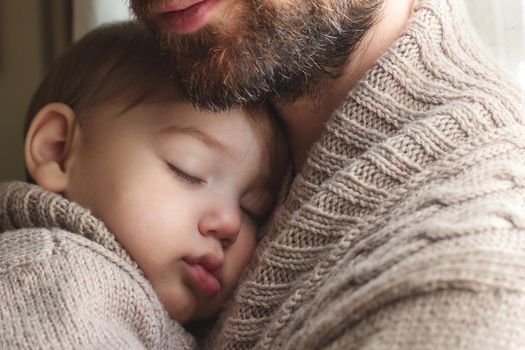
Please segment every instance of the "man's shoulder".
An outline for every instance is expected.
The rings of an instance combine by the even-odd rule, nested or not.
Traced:
[[[491,285],[501,289],[518,287],[525,293],[525,280],[518,281],[514,277],[522,272],[523,266],[512,262],[525,260],[525,159],[523,150],[525,142],[517,138],[514,132],[501,130],[498,135],[487,136],[459,150],[451,157],[439,162],[408,184],[390,211],[374,219],[383,223],[376,232],[369,232],[379,243],[376,254],[388,256],[392,264],[382,269],[387,275],[395,271],[396,276],[403,279],[413,276],[415,286],[428,278],[427,285],[443,283],[447,285],[458,283],[473,289],[482,288]],[[376,257],[368,261],[373,264],[383,260]]]
[[[360,193],[349,175],[356,172],[351,164],[346,168],[341,169],[332,180],[344,179],[350,190],[336,194],[351,204],[346,206],[347,212],[353,214],[354,224],[337,226],[339,239],[332,254],[325,257],[329,260],[336,256],[339,262],[329,269],[334,271],[324,276],[338,279],[345,275],[350,281],[360,281],[365,287],[374,285],[373,290],[379,293],[398,284],[406,287],[406,293],[451,288],[468,288],[472,290],[481,290],[491,286],[500,291],[507,288],[518,288],[525,293],[525,280],[514,278],[525,270],[524,266],[512,261],[525,261],[525,137],[525,128],[520,125],[480,133],[457,146],[451,152],[431,162],[424,168],[414,172],[387,190],[369,191],[360,203],[366,203],[372,210],[358,212],[352,202]]]

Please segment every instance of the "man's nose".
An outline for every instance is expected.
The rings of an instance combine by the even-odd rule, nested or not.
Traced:
[[[199,232],[203,235],[211,235],[218,239],[223,247],[228,247],[234,243],[239,233],[241,224],[241,211],[238,205],[222,203],[224,204],[219,203],[205,212],[198,225]]]

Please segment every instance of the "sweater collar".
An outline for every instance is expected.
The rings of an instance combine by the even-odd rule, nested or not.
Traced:
[[[413,14],[401,36],[378,60],[375,64],[349,92],[345,100],[326,124],[326,131],[310,150],[305,164],[296,177],[289,192],[292,198],[285,204],[291,212],[310,200],[322,184],[351,162],[374,148],[381,147],[383,143],[406,130],[409,125],[438,114],[443,105],[470,98],[468,94],[472,89],[486,91],[495,97],[494,105],[483,106],[485,115],[498,114],[497,108],[503,106],[513,115],[518,116],[522,114],[515,101],[520,100],[520,92],[499,70],[481,62],[492,61],[484,56],[479,40],[473,32],[464,28],[470,28],[464,2],[456,0],[420,0],[415,3]],[[479,80],[481,73],[484,80]]]
[[[70,201],[58,194],[46,191],[39,186],[17,181],[12,182],[0,183],[0,234],[6,231],[28,228],[62,229],[82,236],[103,246],[131,264],[136,265],[128,254],[116,240],[114,235],[110,233],[104,223],[98,219],[88,210],[75,203]]]

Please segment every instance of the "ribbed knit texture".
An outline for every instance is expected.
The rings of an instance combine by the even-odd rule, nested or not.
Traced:
[[[179,325],[171,319],[163,308],[153,289],[135,263],[107,229],[103,223],[91,215],[89,211],[65,199],[59,195],[47,192],[37,186],[20,182],[0,183],[0,349],[191,349],[195,346],[192,337]]]
[[[207,341],[207,346],[216,349],[326,349],[525,349],[525,131],[520,94],[481,51],[459,0],[421,0],[417,5],[405,32],[353,89],[327,125],[327,131],[311,150],[305,167],[297,177],[268,235],[258,249],[256,258],[229,307]]]

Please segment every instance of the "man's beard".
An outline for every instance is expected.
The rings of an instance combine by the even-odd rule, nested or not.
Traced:
[[[186,98],[197,107],[218,111],[235,106],[274,101],[290,102],[301,96],[307,95],[315,97],[325,83],[338,77],[342,72],[348,59],[373,24],[383,0],[292,0],[290,4],[284,5],[275,0],[271,1],[253,0],[238,1],[239,6],[244,6],[236,17],[235,29],[229,31],[218,25],[208,25],[197,32],[189,35],[176,35],[156,23],[151,10],[151,0],[131,0],[132,7],[138,18],[158,32],[163,46],[170,60],[171,74]]]

